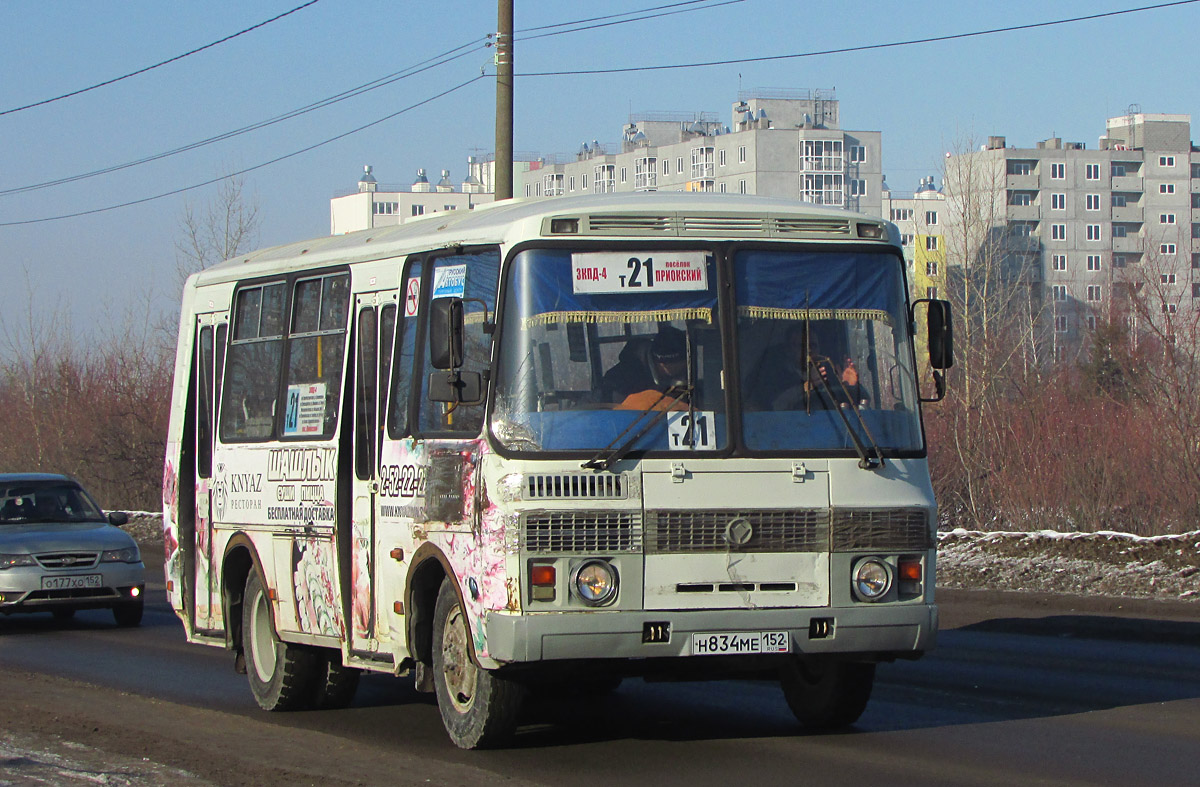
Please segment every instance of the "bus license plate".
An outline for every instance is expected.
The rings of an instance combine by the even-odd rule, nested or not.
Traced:
[[[63,576],[49,577],[43,576],[41,580],[41,587],[45,590],[56,590],[90,588],[98,588],[102,586],[102,575],[84,575],[82,576]]]
[[[788,631],[772,631],[768,632],[704,633],[692,633],[692,655],[732,655],[774,653],[790,653],[790,639]]]

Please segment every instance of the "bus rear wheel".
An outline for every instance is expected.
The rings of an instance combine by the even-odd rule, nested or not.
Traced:
[[[316,689],[317,657],[313,652],[300,646],[280,641],[275,633],[269,600],[257,573],[252,571],[247,581],[243,603],[242,643],[245,653],[246,670],[252,692],[260,707],[269,711],[289,711],[309,708],[313,703]]]
[[[358,687],[362,670],[346,666],[342,663],[340,651],[329,650],[319,654],[316,671],[314,708],[319,709],[344,709],[352,703]]]
[[[852,725],[864,712],[872,691],[875,673],[875,664],[794,658],[781,671],[781,684],[786,701],[801,725],[811,731],[832,730]]]
[[[446,729],[455,745],[465,749],[489,748],[504,744],[515,731],[517,718],[525,693],[525,687],[477,665],[472,659],[471,636],[466,614],[450,580],[444,580],[435,605],[433,632],[433,674],[438,706]]]

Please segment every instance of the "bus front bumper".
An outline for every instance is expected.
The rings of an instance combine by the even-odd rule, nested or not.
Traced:
[[[487,621],[488,658],[500,664],[573,659],[638,659],[689,656],[693,654],[693,634],[747,634],[788,631],[791,654],[830,655],[834,654],[859,655],[868,660],[914,657],[934,648],[938,624],[938,607],[932,604],[878,605],[831,608],[774,609],[695,611],[587,611],[563,613],[515,614],[488,612]]]

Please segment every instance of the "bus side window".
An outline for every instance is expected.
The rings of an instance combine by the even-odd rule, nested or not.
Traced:
[[[336,428],[342,383],[346,324],[349,308],[349,276],[345,272],[300,280],[295,285],[291,329],[288,341],[288,358],[282,434],[287,437],[329,438]]]
[[[378,346],[377,314],[374,306],[359,309],[357,330],[358,344],[356,355],[355,442],[355,474],[360,479],[370,478],[374,464],[373,451],[375,445],[376,399],[378,388],[377,372]]]
[[[392,362],[393,358],[393,346],[396,328],[397,307],[394,303],[382,307],[380,320],[379,351],[378,404],[378,421],[376,429],[376,458],[381,455],[384,430],[384,408],[388,398]]]
[[[442,256],[433,260],[432,297],[448,294],[464,297],[465,326],[463,371],[484,371],[490,367],[492,335],[484,332],[484,304],[488,319],[495,320],[495,303],[499,276],[500,258],[498,249],[492,248],[471,253]],[[422,352],[422,373],[417,382],[421,394],[419,402],[419,430],[423,433],[452,433],[477,435],[482,429],[483,405],[460,405],[452,409],[444,403],[428,401],[425,392],[429,376],[433,371],[426,342]],[[442,292],[443,287],[450,292]]]
[[[424,266],[423,260],[410,258],[407,275],[402,277],[401,285],[405,306],[404,315],[398,325],[394,351],[393,376],[389,399],[388,435],[392,439],[400,439],[410,434],[409,423],[410,402],[416,350],[417,317],[416,304],[408,300],[409,288],[415,286],[419,292]]]
[[[196,388],[195,404],[196,432],[196,466],[197,476],[201,478],[210,478],[212,473],[212,431],[214,383],[213,372],[213,330],[211,326],[204,326],[199,329],[197,351],[195,355],[196,365],[193,375]]]
[[[230,442],[269,439],[272,435],[280,377],[284,334],[286,323],[286,290],[283,282],[243,288],[236,294],[233,332],[228,353],[228,370],[225,376],[220,408],[219,431],[222,442]]]

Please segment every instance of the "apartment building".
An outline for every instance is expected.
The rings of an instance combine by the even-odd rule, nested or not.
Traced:
[[[714,113],[648,112],[630,117],[619,144],[584,143],[574,156],[543,159],[539,180],[532,171],[522,184],[524,197],[554,197],[568,194],[673,190],[769,196],[880,214],[883,188],[881,134],[877,131],[851,131],[842,129],[839,103],[833,90],[756,89],[739,92],[727,125]]]
[[[994,135],[980,151],[947,157],[946,170],[951,209],[961,211],[963,199],[973,198],[982,205],[996,204],[994,233],[1008,259],[1026,258],[1033,261],[1029,279],[1039,294],[1058,357],[1066,350],[1077,350],[1100,318],[1122,314],[1130,294],[1153,301],[1152,308],[1168,326],[1179,312],[1200,306],[1200,155],[1191,144],[1189,115],[1142,113],[1133,108],[1127,114],[1109,119],[1096,149],[1050,137],[1031,148],[1008,147],[1004,137]],[[980,200],[979,191],[993,192]]]
[[[896,224],[901,236],[901,242],[908,271],[909,284],[915,298],[946,298],[948,231],[951,224],[950,204],[944,192],[935,186],[934,177],[921,178],[917,191],[910,193],[895,192],[884,181],[881,208],[882,216]]]

